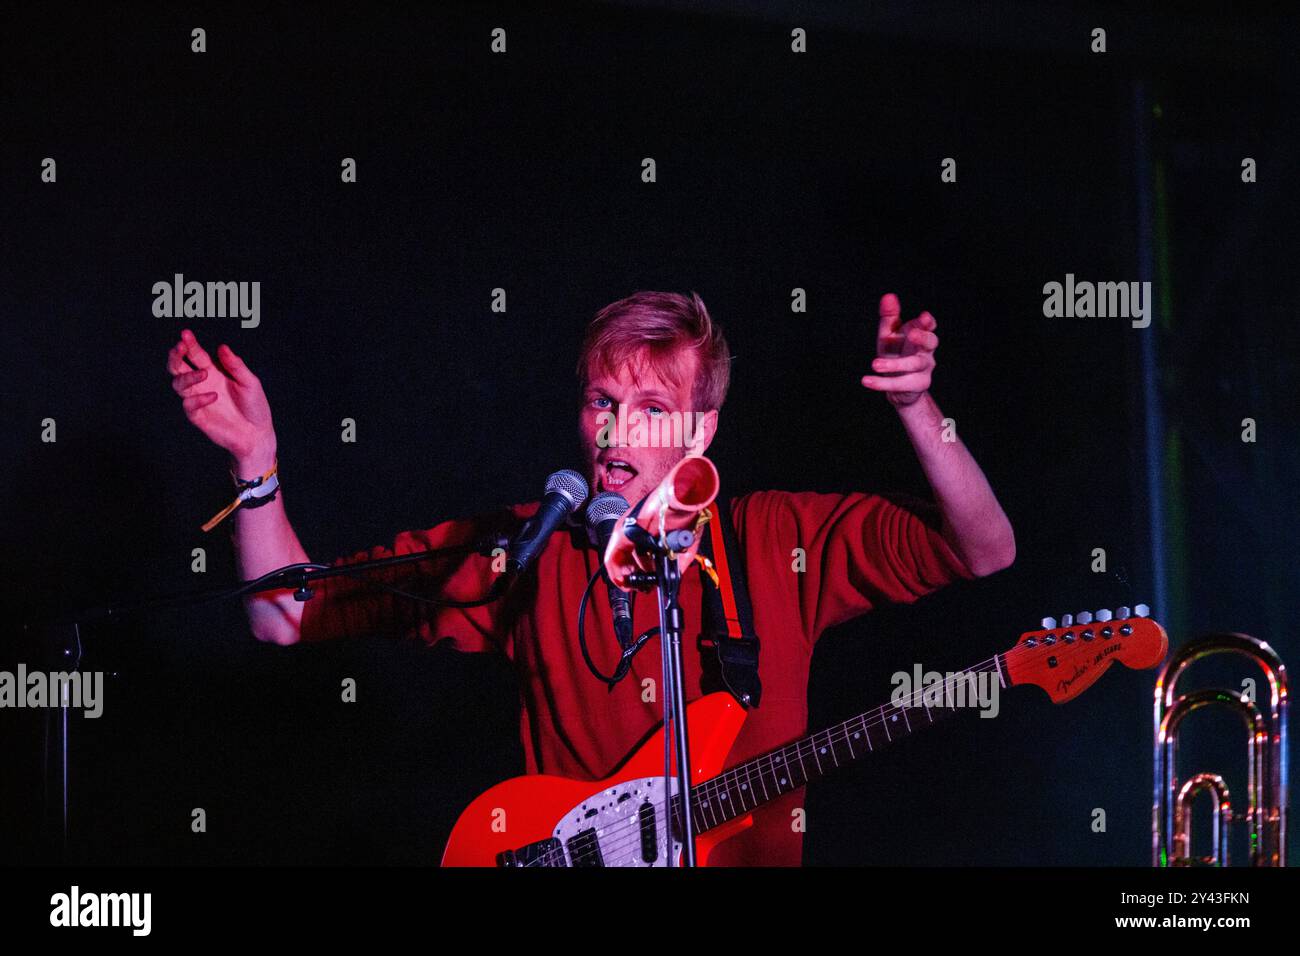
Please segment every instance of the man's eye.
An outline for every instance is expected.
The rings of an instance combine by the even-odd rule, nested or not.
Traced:
[[[610,399],[603,397],[598,397],[593,399],[591,403],[594,407],[601,408],[608,407],[608,403],[610,403]],[[602,405],[601,403],[607,403],[606,405]]]
[[[648,414],[657,417],[666,413],[660,406],[648,406],[646,410]]]

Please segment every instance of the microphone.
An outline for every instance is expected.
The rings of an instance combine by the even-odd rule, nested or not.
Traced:
[[[530,566],[541,552],[552,533],[575,511],[581,506],[588,496],[588,486],[586,480],[576,471],[565,469],[553,473],[547,480],[544,497],[536,514],[527,521],[512,541],[508,549],[507,568],[512,575],[520,575]]]
[[[629,504],[623,496],[614,492],[603,492],[591,499],[586,508],[586,525],[590,536],[598,548],[602,560],[618,520],[629,510]],[[622,647],[628,647],[633,641],[633,625],[629,593],[614,586],[606,573],[602,572],[613,617],[615,635]]]

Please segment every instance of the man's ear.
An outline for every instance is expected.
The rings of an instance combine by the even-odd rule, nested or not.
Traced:
[[[687,450],[687,455],[702,456],[710,445],[716,433],[719,415],[719,411],[715,409],[704,413],[692,413],[697,415],[696,422],[691,434],[691,443]]]

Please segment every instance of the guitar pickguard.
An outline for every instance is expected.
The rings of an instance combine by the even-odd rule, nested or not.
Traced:
[[[668,865],[665,849],[670,839],[665,817],[663,777],[659,776],[632,779],[598,792],[565,814],[552,833],[564,849],[567,866],[647,867]],[[675,863],[681,852],[682,846],[672,833],[671,850]],[[677,780],[672,780],[672,794],[677,794]]]

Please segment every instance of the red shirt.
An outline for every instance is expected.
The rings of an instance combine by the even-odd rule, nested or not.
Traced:
[[[303,641],[393,631],[433,642],[446,638],[462,651],[500,650],[514,662],[520,688],[520,734],[529,771],[593,780],[607,777],[663,719],[659,643],[653,637],[637,656],[627,677],[610,693],[587,669],[577,640],[576,619],[581,594],[599,559],[582,528],[562,529],[554,534],[531,572],[500,602],[468,610],[439,608],[397,596],[344,576],[317,581],[316,597],[306,603],[301,628]],[[912,500],[865,494],[826,494],[768,491],[736,498],[732,512],[749,585],[760,652],[761,705],[750,712],[725,764],[731,766],[807,734],[807,685],[814,644],[823,631],[885,602],[909,602],[969,572],[941,538],[936,508]],[[709,865],[801,865],[802,834],[792,826],[805,793],[799,789],[757,809],[752,827],[717,846]],[[470,600],[484,594],[495,577],[487,558],[471,557],[399,566],[384,581],[417,593]],[[445,522],[430,529],[399,533],[392,548],[375,547],[336,564],[478,541],[494,530],[515,528],[538,507],[534,502],[480,518]],[[680,601],[685,617],[683,652],[689,702],[701,696],[701,581],[696,569],[683,574]],[[589,604],[585,629],[589,649],[600,671],[611,674],[618,657],[608,602],[598,582]],[[636,634],[658,624],[657,601],[650,593],[638,596],[633,610]],[[654,702],[642,702],[646,679],[654,681]]]

